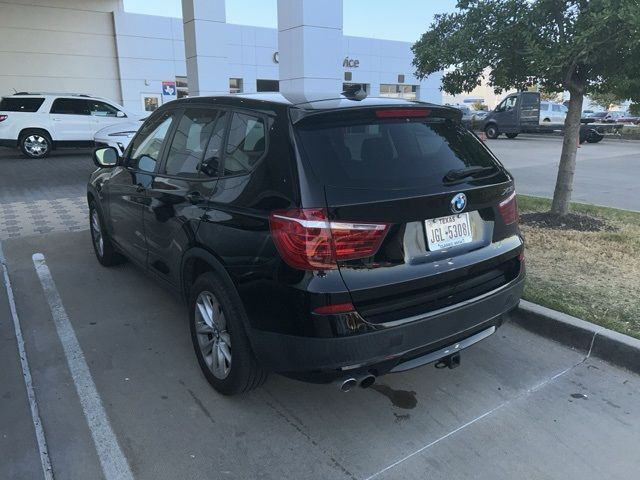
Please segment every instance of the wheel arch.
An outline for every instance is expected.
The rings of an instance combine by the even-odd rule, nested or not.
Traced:
[[[236,290],[234,282],[221,261],[217,256],[208,250],[197,246],[195,246],[186,251],[182,259],[180,271],[180,287],[183,300],[188,301],[190,289],[197,277],[206,272],[211,271],[217,273],[222,278],[224,282],[232,286],[234,291]]]
[[[39,127],[28,127],[21,129],[18,135],[18,141],[20,141],[23,137],[29,133],[43,133],[48,136],[52,143],[52,145],[54,141],[52,136],[50,132],[45,128]]]

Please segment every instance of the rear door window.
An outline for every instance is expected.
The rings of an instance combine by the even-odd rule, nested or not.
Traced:
[[[221,151],[223,144],[229,113],[225,111],[221,111],[216,121],[204,155],[200,169],[200,174],[209,177],[218,177],[220,172]]]
[[[0,111],[13,112],[23,112],[32,113],[37,112],[40,107],[44,102],[44,98],[35,97],[23,98],[11,98],[7,97],[0,100]]]
[[[481,167],[496,167],[494,159],[477,138],[459,123],[452,120],[435,118],[424,121],[409,121],[405,119],[386,120],[332,127],[324,125],[298,127],[298,132],[304,152],[314,171],[325,185],[360,188],[420,188],[427,185],[442,185],[444,177],[450,170],[476,166]]]
[[[226,153],[224,160],[224,174],[228,176],[246,173],[250,172],[262,157],[266,149],[266,135],[264,119],[258,116],[243,113],[235,112],[232,118],[227,142]]]
[[[50,113],[55,114],[82,115],[90,115],[89,107],[87,100],[82,99],[78,99],[58,98],[53,103],[51,108]]]

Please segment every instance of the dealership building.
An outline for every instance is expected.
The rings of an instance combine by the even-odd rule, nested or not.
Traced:
[[[151,111],[165,102],[188,95],[270,91],[339,92],[352,85],[358,85],[370,95],[401,97],[441,103],[441,75],[437,74],[420,81],[413,74],[411,43],[342,35],[342,0],[278,0],[278,28],[266,28],[226,23],[225,0],[182,0],[183,19],[124,12],[123,2],[115,0],[0,0],[0,95],[7,95],[17,91],[83,93],[110,98],[132,111]]]

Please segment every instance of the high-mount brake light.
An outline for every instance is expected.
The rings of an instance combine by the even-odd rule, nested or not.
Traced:
[[[508,198],[499,203],[498,207],[505,224],[508,225],[515,223],[518,219],[518,212],[517,205],[516,194],[514,191]]]
[[[369,257],[377,252],[388,231],[389,225],[356,222],[330,221],[326,209],[293,209],[273,211],[270,215],[270,226],[274,241],[279,252],[285,262],[292,267],[307,270],[318,270],[337,269],[337,262]]]
[[[426,117],[431,114],[431,109],[415,108],[397,108],[395,109],[379,109],[375,111],[376,117],[379,118],[417,118]]]

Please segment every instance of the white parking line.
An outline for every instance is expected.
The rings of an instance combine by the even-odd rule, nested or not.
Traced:
[[[119,445],[115,434],[111,426],[74,330],[62,303],[62,301],[43,254],[37,253],[32,256],[35,268],[51,311],[59,339],[63,347],[67,362],[85,417],[87,421],[106,480],[124,480],[133,479],[133,475],[127,462],[126,458]]]
[[[371,480],[415,456],[425,451],[444,440],[462,430],[491,415],[506,406],[514,402],[535,392],[568,372],[585,361],[588,356],[576,364],[561,371],[550,378],[545,380],[534,386],[529,388],[512,398],[498,405],[492,409],[453,430],[393,463],[366,478],[365,480]]]
[[[0,243],[0,262],[3,272],[4,283],[6,291],[13,323],[21,365],[25,385],[35,432],[43,474],[45,480],[53,480],[53,473],[48,451],[45,435],[41,420],[30,369],[26,353],[22,330],[17,311],[15,301],[1,242]]]

